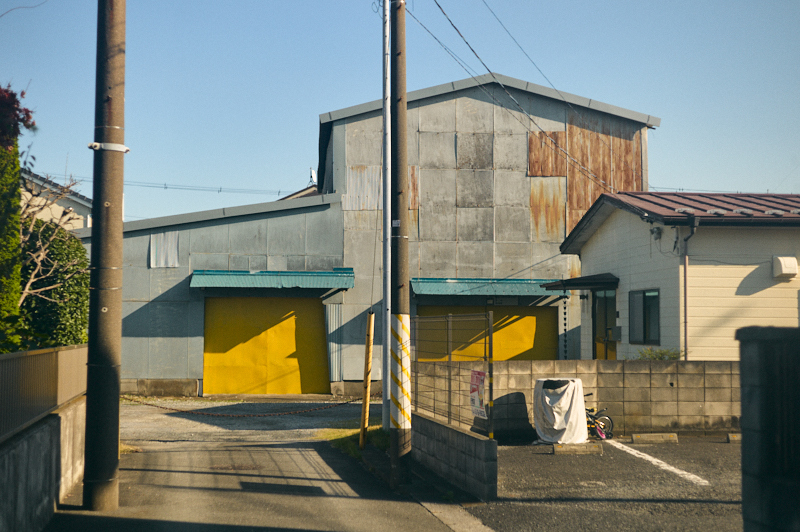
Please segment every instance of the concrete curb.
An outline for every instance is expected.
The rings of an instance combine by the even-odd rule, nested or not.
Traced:
[[[571,444],[553,444],[553,454],[559,455],[597,454],[603,455],[603,448],[600,443],[592,442],[585,442],[587,443]]]
[[[678,436],[674,433],[647,433],[643,434],[633,434],[631,444],[650,443],[667,443],[678,444]]]

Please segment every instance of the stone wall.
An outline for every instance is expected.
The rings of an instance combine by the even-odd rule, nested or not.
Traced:
[[[435,420],[422,414],[412,414],[412,456],[416,461],[457,486],[485,501],[495,499],[497,495],[497,441]]]
[[[558,360],[554,361],[507,361],[494,363],[494,428],[496,434],[530,429],[533,422],[532,405],[534,384],[538,378],[581,378],[585,393],[593,393],[586,400],[586,407],[608,408],[607,413],[614,420],[614,434],[655,431],[686,432],[727,432],[739,430],[740,411],[739,362],[633,361]]]

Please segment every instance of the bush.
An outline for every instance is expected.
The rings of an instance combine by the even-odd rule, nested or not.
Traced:
[[[640,348],[638,352],[637,360],[681,360],[681,351],[677,349],[674,349],[651,347]]]
[[[24,300],[21,310],[28,322],[33,333],[40,338],[40,347],[46,347],[81,344],[87,341],[88,314],[89,308],[89,283],[88,262],[85,249],[78,238],[53,224],[37,221],[36,230],[41,230],[43,239],[48,241],[54,230],[58,233],[49,246],[47,256],[47,267],[56,266],[55,275],[36,280],[31,288],[36,289],[54,285],[60,285],[42,293],[43,297],[31,295]],[[28,270],[34,266],[30,263],[23,272],[23,279],[31,278]],[[36,238],[28,241],[29,248],[37,245]]]

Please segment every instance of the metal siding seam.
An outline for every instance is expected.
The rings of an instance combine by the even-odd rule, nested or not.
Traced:
[[[390,393],[391,399],[390,416],[392,425],[397,429],[404,430],[411,430],[410,380],[409,373],[410,361],[409,353],[410,339],[410,317],[406,314],[393,314],[391,321],[392,334],[391,343],[391,376]]]
[[[325,306],[326,313],[326,317],[329,365],[330,382],[338,382],[343,380],[343,374],[341,356],[341,304],[330,304]]]

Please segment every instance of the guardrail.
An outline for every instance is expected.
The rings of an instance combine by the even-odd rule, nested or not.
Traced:
[[[5,354],[0,355],[0,442],[4,441],[41,419],[61,405],[86,392],[86,368],[88,349],[85,345],[68,346]]]

